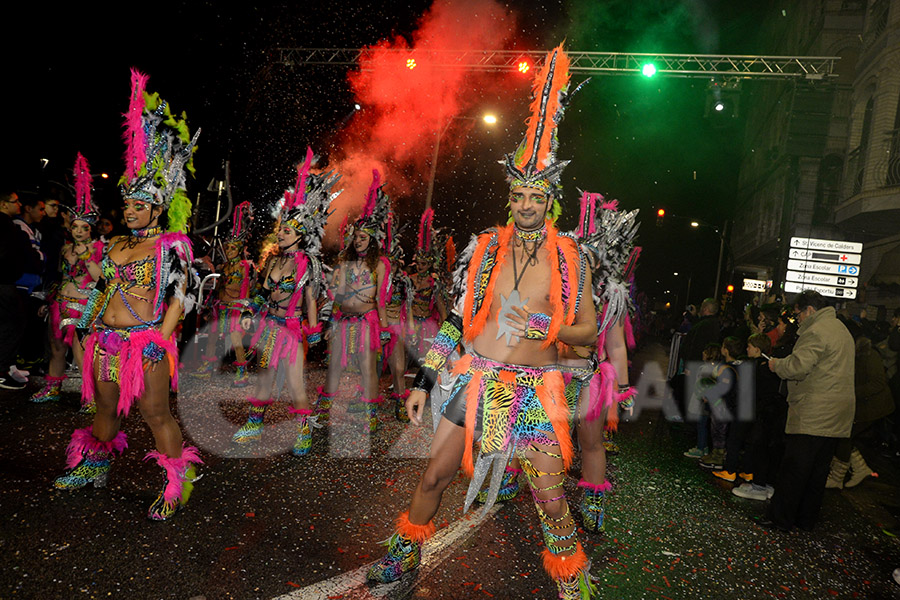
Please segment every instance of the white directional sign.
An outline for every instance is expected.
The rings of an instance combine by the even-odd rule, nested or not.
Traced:
[[[807,290],[813,290],[823,295],[831,297],[847,299],[852,299],[856,298],[856,290],[853,288],[846,288],[818,285],[806,283],[802,283],[787,281],[784,286],[785,292],[792,293],[798,293]]]
[[[794,259],[820,261],[831,262],[842,264],[860,264],[861,259],[861,255],[853,253],[832,252],[791,248],[788,255],[790,259]]]
[[[823,263],[811,261],[799,260],[788,260],[788,269],[796,271],[801,271],[821,273],[827,273],[852,276],[854,277],[859,275],[859,267],[855,265],[849,265],[829,263]]]
[[[765,292],[767,289],[767,281],[763,280],[760,280],[744,278],[743,281],[743,285],[742,289],[745,291],[760,292]]]
[[[815,284],[848,287],[858,287],[858,279],[854,277],[849,277],[842,275],[834,275],[811,272],[806,272],[794,271],[788,270],[786,276],[786,280],[791,281]]]
[[[800,237],[791,237],[788,253],[786,280],[784,290],[790,293],[794,293],[809,289],[830,297],[846,299],[856,299],[860,272],[861,254],[863,250],[863,243]]]
[[[791,248],[803,248],[811,250],[822,250],[839,252],[862,253],[863,243],[850,242],[833,240],[825,240],[812,238],[792,237],[790,243]]]

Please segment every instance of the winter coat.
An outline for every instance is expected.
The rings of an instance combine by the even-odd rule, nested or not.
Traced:
[[[855,370],[855,385],[856,401],[855,422],[862,422],[874,421],[894,412],[894,402],[888,384],[884,368],[880,356],[876,350],[869,348],[868,351],[856,355]]]
[[[811,314],[799,327],[797,341],[791,354],[785,358],[774,361],[774,372],[782,378],[788,380],[788,414],[785,433],[841,438],[849,437],[854,418],[855,406],[854,373],[855,351],[854,341],[846,327],[837,318],[833,307],[824,307]]]

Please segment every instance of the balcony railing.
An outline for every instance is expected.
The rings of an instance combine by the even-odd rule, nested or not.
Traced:
[[[887,187],[900,186],[900,129],[895,129],[887,133],[888,140],[886,144],[887,148],[885,185]]]
[[[861,158],[861,149],[858,147],[848,153],[844,180],[843,193],[844,198],[849,198],[859,193],[862,189],[862,185],[864,170],[864,164]]]

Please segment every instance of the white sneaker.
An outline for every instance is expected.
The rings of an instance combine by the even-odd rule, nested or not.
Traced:
[[[732,493],[737,496],[743,498],[761,501],[765,501],[769,498],[766,488],[749,483],[745,483],[732,489]]]
[[[28,377],[31,373],[28,371],[18,369],[16,365],[10,365],[9,373],[10,377],[17,381],[21,383],[26,383],[29,381]]]

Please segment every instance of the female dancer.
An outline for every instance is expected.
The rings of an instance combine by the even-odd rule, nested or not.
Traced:
[[[202,462],[197,448],[183,445],[181,431],[169,408],[169,387],[177,388],[177,351],[173,334],[184,313],[193,309],[200,282],[191,268],[192,254],[189,239],[182,233],[190,213],[190,203],[185,192],[185,168],[192,171],[191,158],[199,131],[190,139],[185,121],[174,116],[167,103],[155,95],[145,94],[146,76],[132,69],[132,96],[126,119],[126,171],[121,180],[124,200],[123,212],[131,235],[112,238],[101,265],[103,278],[90,297],[78,327],[91,330],[86,339],[83,372],[83,398],[95,400],[97,409],[92,426],[74,432],[68,448],[67,473],[54,481],[57,489],[76,489],[90,483],[103,488],[107,480],[112,452],[126,448],[126,434],[119,430],[122,418],[127,416],[135,400],[155,439],[156,450],[148,453],[164,470],[164,486],[147,513],[151,520],[167,520],[186,504],[193,487],[194,465]]]
[[[305,456],[311,448],[311,425],[315,424],[305,388],[304,366],[307,347],[321,340],[321,328],[317,315],[317,302],[324,280],[320,259],[321,243],[330,204],[339,193],[331,194],[330,189],[340,177],[330,172],[317,175],[309,172],[313,161],[312,149],[308,149],[304,163],[299,168],[295,188],[287,190],[276,231],[278,251],[266,261],[259,292],[251,302],[251,311],[263,313],[263,323],[254,336],[251,344],[257,348],[260,374],[254,396],[248,398],[249,420],[233,435],[233,442],[243,444],[258,441],[261,437],[265,412],[274,401],[273,386],[278,366],[284,365],[293,406],[289,410],[297,418],[297,436],[291,453],[296,456]],[[249,328],[249,313],[243,319],[245,327]]]
[[[390,335],[385,309],[389,294],[390,266],[388,259],[381,253],[380,243],[385,236],[389,199],[381,189],[380,176],[376,169],[363,211],[349,234],[352,239],[339,257],[340,263],[333,275],[333,293],[332,328],[325,335],[330,341],[330,362],[325,386],[318,388],[317,414],[327,414],[338,388],[342,371],[347,368],[351,357],[355,357],[358,363],[362,380],[362,401],[366,409],[370,433],[377,429],[376,408],[381,399],[378,393],[378,379],[376,369],[376,353],[380,349],[382,338]]]
[[[246,387],[250,382],[243,339],[245,332],[241,324],[241,317],[246,308],[251,290],[255,281],[256,269],[254,263],[246,257],[244,247],[246,238],[250,230],[244,219],[252,219],[252,205],[248,202],[244,202],[235,207],[231,236],[224,245],[226,262],[216,270],[222,275],[218,292],[211,304],[206,353],[203,357],[204,363],[193,375],[199,378],[209,378],[218,365],[219,357],[216,353],[216,347],[219,337],[227,335],[235,353],[235,362],[236,372],[232,387]]]
[[[632,308],[627,286],[641,249],[633,246],[638,224],[636,219],[638,211],[617,212],[617,201],[603,202],[603,195],[584,192],[581,201],[581,222],[575,234],[594,274],[594,298],[599,300],[596,311],[598,316],[598,338],[596,348],[566,347],[560,354],[560,367],[566,383],[566,396],[576,420],[578,436],[582,451],[582,478],[577,486],[584,488],[581,510],[584,528],[593,533],[604,529],[604,498],[612,487],[606,476],[606,451],[603,432],[617,430],[619,406],[631,414],[635,389],[629,385],[627,348],[634,345],[629,315]]]
[[[410,277],[414,288],[414,297],[412,307],[415,331],[414,351],[419,362],[423,359],[438,331],[439,326],[447,316],[440,277],[434,271],[439,259],[439,252],[435,252],[433,223],[434,211],[428,208],[421,217],[416,253],[414,257],[415,271]]]
[[[104,242],[93,239],[93,227],[97,222],[99,216],[91,200],[91,177],[86,159],[79,153],[76,159],[74,171],[76,206],[72,212],[70,231],[73,241],[63,245],[60,263],[61,281],[50,294],[49,300],[51,357],[44,387],[31,397],[31,401],[38,403],[59,401],[62,382],[66,379],[65,371],[67,350],[71,347],[76,365],[81,368],[84,351],[80,343],[73,344],[75,336],[75,325],[81,317],[89,295],[101,275],[100,263],[104,249]],[[82,407],[81,412],[91,414],[96,410],[92,397]]]

